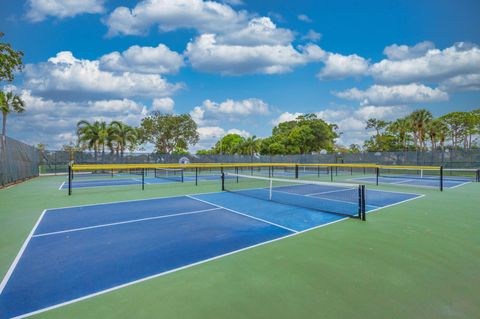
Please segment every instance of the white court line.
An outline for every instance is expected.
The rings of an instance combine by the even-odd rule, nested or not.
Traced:
[[[58,189],[58,190],[62,190],[62,188],[65,184],[67,182],[64,181],[60,186]]]
[[[28,244],[30,241],[40,222],[47,210],[43,210],[43,211],[35,224],[33,228],[27,237],[22,246],[4,277],[1,283],[0,284],[0,294],[1,294],[8,281],[11,276]]]
[[[233,251],[197,262],[173,269],[133,281],[94,293],[75,299],[51,306],[28,313],[15,317],[17,319],[25,318],[31,316],[78,302],[88,299],[136,284],[152,279],[172,273],[183,270],[212,261],[231,255],[245,251],[281,240],[301,234],[337,223],[351,218],[346,217],[334,221],[296,232],[267,241]],[[46,210],[44,210],[21,249],[14,262],[7,273],[0,286],[0,294],[3,289],[20,258],[32,235],[36,229]],[[378,208],[367,213],[377,211],[388,207],[397,205],[411,200],[420,198],[426,195],[421,195],[417,197],[393,204]],[[137,200],[121,201],[123,202],[142,201],[151,200],[153,199],[143,199],[141,200]],[[77,206],[77,207],[103,205],[108,203],[104,203],[102,204]],[[218,192],[201,193],[204,194],[220,193]],[[171,197],[163,197],[166,198],[181,197],[179,196],[173,196]],[[202,201],[196,198],[191,198],[193,199]],[[114,204],[119,202],[110,202]]]
[[[201,202],[215,206],[237,214],[269,224],[292,232],[297,233],[298,231],[266,220],[249,215],[242,213],[226,207],[210,202],[205,200],[199,199],[190,195],[185,196]]]
[[[463,186],[467,184],[471,183],[470,180],[469,182],[465,182],[454,186],[449,187],[449,186],[443,188],[449,189],[453,189],[458,187]]]
[[[67,233],[98,228],[114,226],[119,225],[139,222],[166,218],[187,215],[195,214],[222,209],[217,207],[216,208],[187,212],[172,214],[159,216],[149,217],[138,219],[129,220],[120,222],[110,223],[84,227],[65,230],[53,232],[34,235],[32,236],[33,238],[54,235],[63,233]]]
[[[419,195],[416,197],[408,199],[398,202],[384,206],[379,207],[375,209],[368,211],[365,213],[369,213],[373,212],[386,208],[394,206],[410,201],[418,199],[427,196],[423,194],[421,195]]]
[[[350,190],[352,189],[342,189],[340,190],[335,190],[322,192],[307,194],[303,195],[306,196],[312,196],[316,195],[327,194],[336,192],[340,192]]]
[[[142,181],[138,179],[132,178],[132,180],[142,183]],[[150,183],[149,183],[145,181],[144,180],[144,184],[152,184]]]

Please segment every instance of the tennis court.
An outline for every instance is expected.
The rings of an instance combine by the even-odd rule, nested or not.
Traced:
[[[23,316],[98,295],[106,292],[250,248],[295,235],[345,219],[357,206],[356,199],[359,194],[342,185],[308,184],[282,180],[286,184],[263,188],[256,187],[269,179],[263,178],[245,178],[246,185],[240,189],[233,189],[243,177],[234,176],[227,180],[229,191],[162,198],[48,209],[43,212],[2,283],[0,299],[0,318]],[[417,198],[422,195],[374,190],[366,190],[366,211],[370,212]],[[333,214],[314,209],[316,204],[331,202],[337,211],[344,209],[345,214]],[[262,199],[264,192],[272,192],[289,196],[287,202]]]

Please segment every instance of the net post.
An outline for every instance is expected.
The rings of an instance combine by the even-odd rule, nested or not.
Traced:
[[[320,166],[317,166],[317,176],[319,179],[320,175]]]
[[[476,172],[476,182],[480,182],[480,169],[477,169]]]
[[[333,181],[333,167],[329,167],[330,173],[330,179],[332,183]]]
[[[222,172],[221,177],[221,187],[222,191],[225,191],[225,173]]]
[[[184,171],[182,167],[181,172],[181,181],[183,184],[184,180]]]
[[[295,164],[295,178],[298,179],[299,177],[299,165],[297,164]]]
[[[444,177],[443,166],[440,166],[440,191],[443,191],[444,183]]]
[[[380,185],[379,184],[379,176],[380,172],[379,171],[379,167],[377,167],[375,168],[376,176],[376,186]]]
[[[360,201],[361,199],[360,206],[360,217],[362,221],[365,221],[366,219],[366,202],[365,189],[365,185],[360,185]]]
[[[113,179],[114,172],[113,174],[114,171],[112,167],[111,172],[111,176]]]
[[[198,167],[195,167],[195,186],[198,186]],[[222,173],[223,175],[223,172]]]
[[[335,176],[338,176],[338,168],[339,167],[335,166]]]
[[[142,190],[144,190],[144,183],[145,185],[144,180],[145,174],[145,170],[146,169],[142,168]]]
[[[72,193],[72,177],[73,173],[72,173],[73,171],[70,163],[68,166],[68,195],[70,196]]]
[[[238,167],[235,167],[235,173],[237,174],[236,178],[237,184],[239,182],[238,173]]]

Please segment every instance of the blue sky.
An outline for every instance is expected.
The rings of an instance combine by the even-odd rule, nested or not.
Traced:
[[[75,123],[79,120],[115,119],[138,125],[141,118],[153,110],[178,113],[190,113],[199,126],[201,142],[190,149],[208,148],[217,139],[230,131],[245,135],[269,136],[274,125],[303,113],[315,113],[328,122],[337,123],[342,133],[339,144],[361,143],[370,134],[363,129],[366,118],[373,117],[389,120],[420,107],[428,108],[437,116],[452,111],[480,108],[480,23],[476,15],[480,10],[480,1],[261,1],[235,0],[212,2],[193,0],[110,1],[94,0],[32,0],[28,1],[1,1],[0,30],[6,33],[5,40],[25,53],[26,69],[11,86],[27,103],[27,113],[10,117],[7,134],[33,144],[40,143],[56,148],[75,140]]]

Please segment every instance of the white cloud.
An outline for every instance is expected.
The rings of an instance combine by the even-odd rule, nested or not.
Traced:
[[[418,103],[424,103],[444,101],[448,99],[448,94],[437,88],[435,89],[419,84],[408,84],[406,85],[387,86],[379,85],[373,85],[364,91],[354,88],[340,92],[334,92],[334,95],[344,99],[360,101],[363,105],[367,104],[382,105],[392,105]]]
[[[28,0],[28,11],[26,15],[29,20],[33,22],[38,22],[43,20],[50,16],[60,18],[74,17],[74,16],[85,13],[96,14],[104,12],[104,0],[67,0],[69,1],[61,0]]]
[[[284,112],[281,114],[276,118],[271,121],[272,124],[276,126],[277,125],[281,123],[295,120],[297,117],[303,115],[303,113],[298,112],[292,113],[288,112]]]
[[[265,102],[259,99],[252,98],[238,101],[230,99],[220,103],[209,100],[204,101],[201,106],[196,106],[190,113],[190,114],[195,122],[200,125],[217,124],[220,120],[224,120],[232,122],[241,120],[251,116],[259,116],[268,115],[270,112],[270,106]]]
[[[27,65],[25,69],[25,84],[26,88],[31,89],[35,94],[39,94],[45,97],[51,97],[60,100],[67,99],[85,100],[99,98],[110,98],[142,96],[147,97],[158,97],[167,96],[182,88],[182,84],[172,84],[159,75],[153,74],[146,74],[127,72],[117,73],[102,71],[99,66],[100,64],[98,60],[83,60],[75,58],[72,53],[67,51],[57,53],[57,56],[50,59],[44,63]]]
[[[144,105],[128,99],[122,99],[76,102],[54,101],[33,95],[31,91],[25,90],[15,92],[24,100],[28,111],[20,114],[13,114],[9,119],[9,123],[8,128],[11,135],[21,139],[30,144],[34,145],[40,143],[47,144],[49,149],[58,149],[63,145],[71,142],[75,142],[75,134],[77,121],[85,119],[89,121],[102,120],[108,121],[119,120],[133,126],[138,126],[142,118],[148,114],[148,110]]]
[[[443,50],[431,48],[427,45],[421,50],[408,48],[403,51],[397,48],[393,49],[387,49],[388,57],[393,57],[397,60],[392,60],[386,59],[372,65],[370,71],[371,75],[379,82],[390,83],[432,82],[443,81],[456,76],[471,74],[480,74],[480,47],[470,44],[461,42]],[[416,51],[413,55],[411,50]],[[420,52],[425,54],[419,56]]]
[[[229,129],[227,132],[227,134],[236,134],[241,136],[242,137],[246,138],[251,136],[251,135],[248,131],[234,128],[235,129]]]
[[[459,75],[448,79],[440,83],[440,89],[451,92],[460,91],[480,91],[480,73],[475,74]]]
[[[319,61],[325,53],[322,49],[315,45],[311,44],[300,48],[300,51],[295,50],[292,45],[269,45],[247,46],[219,44],[214,34],[205,34],[198,37],[187,45],[187,49],[185,53],[194,69],[206,72],[218,73],[232,75],[259,73],[272,74],[290,72],[293,67],[315,61]]]
[[[317,75],[320,79],[340,79],[348,77],[364,76],[364,75],[368,74],[369,61],[355,54],[350,55],[346,56],[339,54],[334,53],[330,53],[326,55],[326,59],[324,60],[325,66]]]
[[[269,17],[260,17],[251,19],[246,26],[240,29],[218,36],[218,42],[233,45],[244,45],[248,46],[263,45],[286,45],[293,41],[294,37],[293,32],[287,29],[279,28],[273,23]]]
[[[303,36],[302,37],[303,40],[306,40],[316,42],[320,40],[322,36],[322,34],[315,31],[316,30],[310,29],[307,34],[306,34]]]
[[[301,14],[297,16],[298,20],[309,23],[312,23],[313,22],[312,19],[310,19],[307,15],[303,14]]]
[[[161,74],[170,73],[177,73],[179,69],[184,64],[182,56],[176,52],[172,51],[166,46],[160,43],[157,47],[142,47],[135,45],[129,48],[121,53],[116,51],[105,55],[100,58],[100,68],[109,71],[131,72],[146,73],[157,73]]]
[[[173,113],[174,111],[174,107],[175,103],[173,99],[166,97],[168,98],[164,98],[154,99],[152,103],[152,110],[164,113]]]
[[[243,11],[237,12],[226,4],[211,1],[193,0],[145,0],[137,3],[135,7],[131,9],[124,7],[118,7],[106,18],[105,22],[109,29],[108,34],[111,35],[123,34],[130,35],[139,35],[145,32],[154,25],[158,25],[159,29],[163,31],[170,31],[181,28],[190,28],[195,29],[201,32],[224,32],[228,30],[237,29],[239,25],[243,24],[248,20],[246,12]]]
[[[417,44],[411,47],[404,45],[400,45],[394,44],[390,46],[385,47],[384,51],[383,51],[386,56],[391,60],[399,61],[401,60],[412,59],[424,56],[429,50],[435,49],[435,45],[429,41],[425,41]]]

